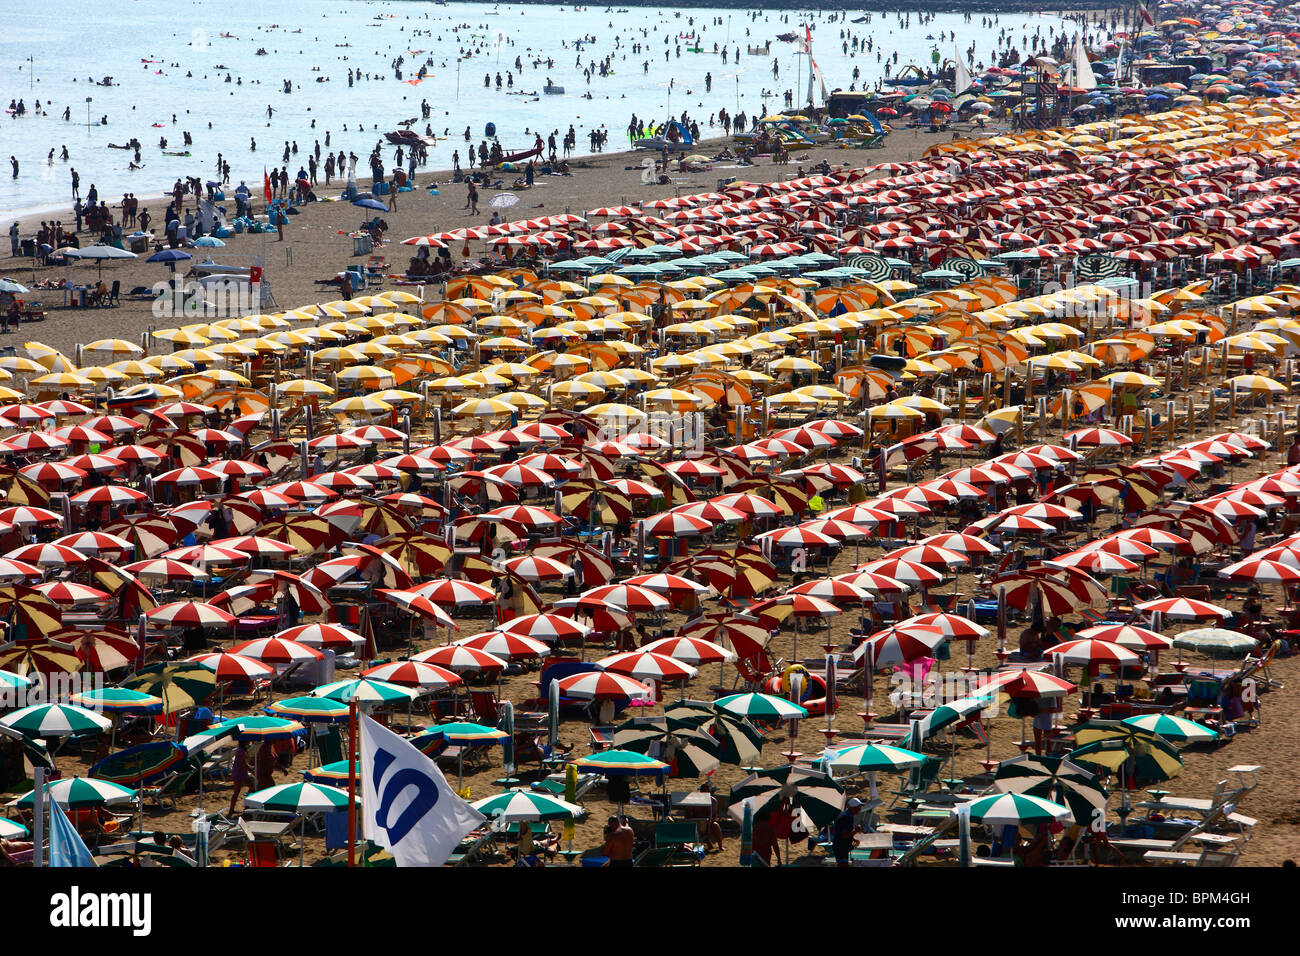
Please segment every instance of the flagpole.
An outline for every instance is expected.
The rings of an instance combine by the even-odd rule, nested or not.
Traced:
[[[349,703],[349,770],[348,793],[348,867],[355,867],[356,839],[356,789],[357,775],[356,771],[358,722],[357,717],[357,703],[354,696]]]

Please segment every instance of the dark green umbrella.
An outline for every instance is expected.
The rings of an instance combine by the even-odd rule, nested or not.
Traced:
[[[718,711],[709,703],[689,700],[665,706],[665,715],[709,734],[719,743],[718,757],[723,763],[741,766],[750,766],[759,758],[763,737],[748,720]]]
[[[613,742],[615,747],[649,755],[673,765],[675,777],[696,777],[711,773],[721,765],[719,742],[702,730],[667,716],[634,718],[618,726],[614,731]]]
[[[806,829],[813,832],[831,824],[844,808],[844,790],[827,774],[787,765],[758,771],[748,776],[733,788],[728,813],[738,822],[742,822],[745,805],[751,806],[755,814],[778,809],[783,803],[800,816]]]
[[[156,664],[141,670],[121,682],[120,686],[127,689],[141,691],[163,699],[163,713],[170,714],[197,706],[214,693],[217,679],[215,672],[196,662],[182,661]]]
[[[997,770],[993,785],[997,791],[1025,794],[1059,802],[1058,794],[1062,795],[1076,822],[1086,826],[1092,824],[1099,812],[1103,820],[1109,795],[1096,774],[1059,755],[1040,755],[1026,754],[1002,763]]]

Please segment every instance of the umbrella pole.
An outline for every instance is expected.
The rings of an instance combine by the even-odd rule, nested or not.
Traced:
[[[349,703],[349,759],[348,800],[348,867],[355,867],[356,839],[357,734],[358,730],[357,703],[354,696]]]

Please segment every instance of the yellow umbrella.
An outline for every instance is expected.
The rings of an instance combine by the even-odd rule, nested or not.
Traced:
[[[339,381],[374,388],[387,387],[395,384],[395,379],[393,373],[387,369],[365,365],[347,367],[338,373]]]
[[[137,344],[123,339],[100,339],[82,346],[82,352],[104,352],[116,356],[142,356],[145,350]]]
[[[327,410],[333,413],[339,413],[356,414],[360,413],[375,414],[393,411],[393,406],[387,402],[375,398],[371,396],[356,396],[337,401],[327,406]]]
[[[314,397],[331,397],[335,394],[335,390],[324,383],[308,379],[298,379],[285,382],[276,386],[279,393],[297,398]]]
[[[483,417],[487,418],[511,414],[514,409],[512,405],[495,398],[487,398],[483,399],[472,399],[458,405],[452,410],[453,414],[462,417]]]

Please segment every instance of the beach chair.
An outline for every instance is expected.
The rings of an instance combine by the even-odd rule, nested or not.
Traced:
[[[496,726],[500,719],[499,702],[492,691],[470,691],[471,706],[478,722],[486,726]]]
[[[704,854],[704,846],[699,841],[699,821],[670,821],[657,824],[654,835],[653,847],[672,849],[689,865],[698,865]]]
[[[169,773],[155,786],[142,788],[139,792],[141,799],[149,800],[156,807],[161,810],[175,808],[179,797],[183,795],[189,782],[196,772],[192,767]]]
[[[111,306],[116,306],[120,304],[119,300],[121,288],[121,281],[115,279],[112,284],[107,296],[105,304]]]
[[[591,747],[593,751],[600,751],[612,748],[614,744],[614,735],[615,727],[612,725],[604,725],[590,727]]]
[[[258,840],[253,840],[248,843],[248,856],[246,865],[253,868],[275,868],[280,866],[280,851],[278,843],[272,841]]]
[[[687,867],[697,865],[699,860],[688,861],[681,858],[678,850],[673,847],[661,847],[651,846],[634,858],[633,865],[637,867]]]
[[[891,802],[890,807],[897,805],[900,801],[913,808],[923,802],[923,797],[939,778],[943,763],[938,757],[928,756],[920,767],[913,768],[897,790],[893,795],[895,799]]]

